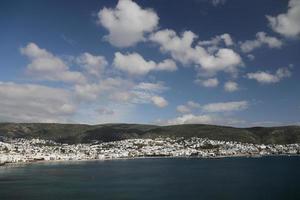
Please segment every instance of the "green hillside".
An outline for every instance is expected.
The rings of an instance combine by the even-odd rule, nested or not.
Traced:
[[[3,136],[13,138],[35,138],[48,139],[64,143],[78,143],[96,141],[101,141],[105,142],[133,138],[145,138],[168,137],[203,137],[217,140],[234,141],[250,143],[281,144],[300,143],[300,126],[270,127],[237,128],[221,126],[196,124],[186,125],[162,126],[135,124],[112,124],[92,125],[70,124],[22,123],[0,123],[0,136]]]

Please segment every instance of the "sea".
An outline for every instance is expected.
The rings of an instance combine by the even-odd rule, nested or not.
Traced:
[[[148,158],[119,160],[67,162],[48,162],[19,165],[0,166],[0,200],[35,200],[63,200],[67,199],[74,200],[88,200],[92,199],[103,200],[213,200],[236,200],[300,200],[300,156],[275,156],[273,157],[249,158],[230,158],[210,159],[188,158]]]

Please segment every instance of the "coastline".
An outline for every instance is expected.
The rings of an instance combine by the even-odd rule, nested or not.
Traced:
[[[270,157],[300,157],[300,155],[298,154],[279,154],[277,155],[235,155],[227,156],[207,157],[187,156],[153,156],[135,157],[119,158],[99,159],[74,160],[47,160],[31,161],[25,162],[5,163],[1,163],[0,167],[0,171],[2,167],[20,167],[29,165],[40,164],[62,164],[66,163],[71,164],[89,162],[99,162],[104,161],[102,162],[111,161],[126,160],[147,159],[200,159],[207,160],[211,159],[212,160],[241,158],[258,159]]]
[[[188,158],[211,159],[218,159],[236,157],[249,157],[254,158],[266,156],[296,156],[300,155],[300,144],[273,145],[253,144],[225,141],[210,140],[205,138],[158,138],[154,139],[130,139],[112,142],[94,143],[68,144],[57,143],[53,141],[37,139],[7,139],[0,143],[0,162],[4,166],[15,164],[34,163],[57,162],[104,161],[108,160],[131,159],[166,158]]]

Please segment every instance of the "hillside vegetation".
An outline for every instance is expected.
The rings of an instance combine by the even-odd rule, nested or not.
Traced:
[[[105,142],[114,141],[125,139],[140,138],[173,137],[198,137],[219,140],[245,142],[243,143],[274,144],[281,144],[300,143],[300,126],[269,127],[238,128],[221,126],[196,124],[184,125],[162,126],[135,124],[111,124],[93,125],[71,124],[23,123],[0,123],[0,136],[3,136],[11,138],[37,138],[53,140],[57,142],[66,143],[84,143],[96,141],[101,141]]]

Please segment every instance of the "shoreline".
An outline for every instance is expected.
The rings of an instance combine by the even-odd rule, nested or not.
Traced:
[[[47,140],[35,139],[28,140],[22,139],[6,140],[0,143],[0,166],[12,165],[16,164],[39,163],[67,162],[119,160],[130,159],[169,158],[187,158],[210,159],[215,159],[241,157],[249,157],[254,158],[268,156],[296,156],[300,155],[300,144],[275,145],[253,144],[223,141],[211,140],[204,138],[191,138],[187,139],[181,138],[158,138],[154,139],[131,139],[111,142],[97,143],[69,144],[62,144]]]
[[[0,170],[4,167],[18,167],[30,165],[41,164],[58,164],[67,163],[71,164],[87,162],[99,162],[104,161],[102,162],[111,161],[126,160],[147,159],[193,159],[212,160],[227,159],[236,158],[240,158],[259,159],[269,157],[300,157],[300,155],[298,154],[279,154],[277,155],[251,155],[253,156],[245,155],[226,156],[208,157],[187,156],[148,156],[138,157],[118,158],[101,159],[71,160],[51,160],[31,161],[25,162],[5,163],[1,163],[0,166]]]

